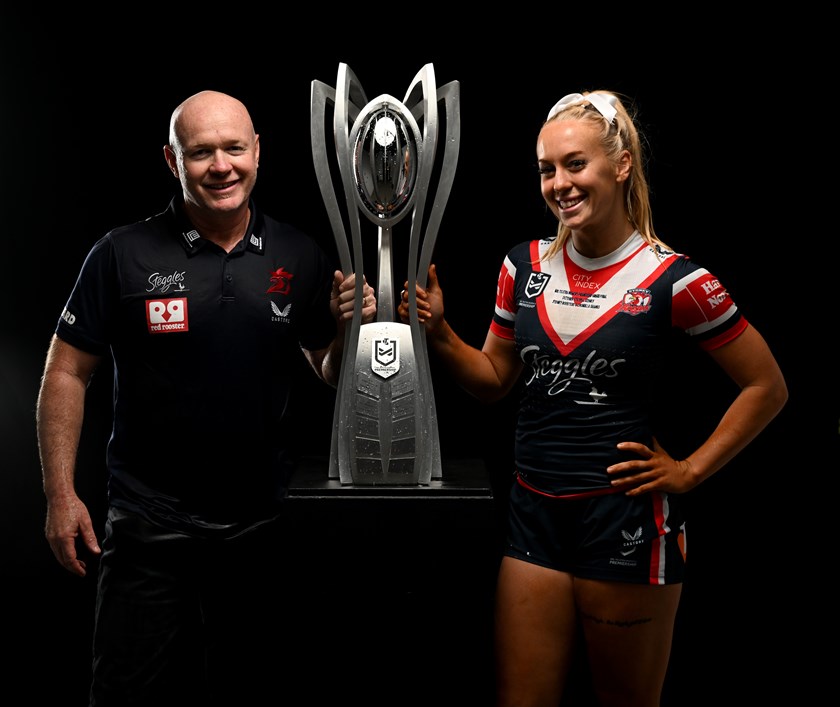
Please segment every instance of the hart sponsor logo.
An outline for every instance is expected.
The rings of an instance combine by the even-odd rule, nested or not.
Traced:
[[[727,293],[722,287],[721,283],[716,278],[700,284],[704,292],[709,295],[706,301],[710,310],[714,309],[725,301],[727,297]]]
[[[187,298],[171,298],[167,299],[146,300],[146,313],[148,330],[151,334],[184,332],[189,330],[187,302]]]
[[[697,279],[689,283],[686,288],[693,298],[700,304],[707,316],[711,319],[718,315],[715,310],[731,302],[728,297],[728,293],[717,278],[706,272],[701,274]]]

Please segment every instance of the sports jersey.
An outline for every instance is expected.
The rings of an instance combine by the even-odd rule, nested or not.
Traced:
[[[57,336],[74,346],[95,355],[114,355],[114,421],[107,451],[110,504],[138,512],[158,525],[201,535],[230,535],[277,514],[293,466],[287,426],[287,407],[301,346],[314,350],[329,346],[337,327],[328,307],[333,270],[320,246],[309,236],[258,211],[252,200],[247,235],[229,252],[201,237],[186,216],[180,194],[160,213],[144,221],[114,229],[96,242],[88,255],[56,329]]]
[[[671,336],[680,331],[709,351],[742,334],[748,324],[720,282],[709,272],[681,254],[648,245],[636,231],[618,250],[594,260],[578,254],[570,239],[548,262],[540,260],[553,240],[524,241],[509,251],[500,270],[492,331],[499,336],[513,341],[525,366],[524,385],[516,429],[515,465],[522,482],[537,490],[558,495],[605,492],[611,488],[606,467],[631,458],[615,448],[619,441],[635,441],[651,446],[654,393],[662,383],[660,376]]]

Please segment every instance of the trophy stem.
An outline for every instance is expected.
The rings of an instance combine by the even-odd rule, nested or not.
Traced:
[[[394,294],[394,283],[392,237],[392,231],[390,226],[379,226],[378,233],[377,313],[376,322],[397,321]]]

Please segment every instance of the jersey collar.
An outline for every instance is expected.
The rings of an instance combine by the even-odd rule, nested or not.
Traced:
[[[182,246],[188,254],[199,252],[207,242],[200,235],[187,216],[183,206],[183,195],[177,195],[171,200],[168,210],[176,223],[177,236]],[[257,209],[253,199],[249,199],[250,219],[243,242],[245,249],[261,255],[265,253],[264,220],[263,216]]]

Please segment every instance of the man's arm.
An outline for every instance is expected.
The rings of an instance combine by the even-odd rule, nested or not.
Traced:
[[[88,510],[76,494],[74,483],[76,460],[83,422],[85,396],[90,379],[101,358],[78,349],[54,335],[50,343],[36,407],[36,428],[43,475],[43,486],[47,501],[46,537],[57,560],[70,571],[83,577],[86,573],[85,564],[77,555],[76,538],[80,537],[89,551],[98,554],[100,551]]]

